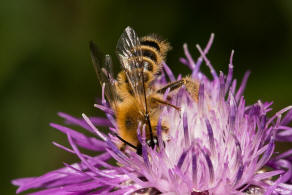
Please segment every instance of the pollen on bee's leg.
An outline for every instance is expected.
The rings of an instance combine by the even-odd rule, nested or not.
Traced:
[[[186,88],[186,89],[194,101],[198,102],[198,98],[199,90],[200,85],[199,82],[196,81],[188,77],[186,77],[182,80],[184,80],[184,84]]]

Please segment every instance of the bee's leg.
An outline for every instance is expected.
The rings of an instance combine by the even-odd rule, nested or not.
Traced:
[[[183,85],[185,84],[185,83],[184,79],[180,79],[182,80],[175,81],[168,84],[161,88],[156,91],[157,93],[164,94],[169,87],[170,91],[172,91],[179,88]]]
[[[179,111],[180,109],[180,107],[178,107],[166,101],[165,101],[162,99],[155,97],[151,97],[151,100],[152,102],[158,104],[156,103],[161,104],[168,106],[170,106],[174,108]]]
[[[136,150],[137,150],[137,147],[132,144],[128,142],[122,138],[116,133],[113,134],[116,136],[121,142],[122,140],[123,145],[119,148],[122,150],[126,150],[125,149],[127,145],[131,147]]]
[[[170,83],[160,89],[159,89],[155,92],[162,94],[164,94],[169,87],[170,91],[170,92],[175,90],[178,89],[184,85],[185,85],[186,89],[194,100],[197,101],[198,101],[198,95],[199,87],[199,83],[188,77],[185,77],[180,80],[173,82]]]

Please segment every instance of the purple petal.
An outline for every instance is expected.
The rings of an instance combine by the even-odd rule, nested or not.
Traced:
[[[247,81],[249,76],[251,72],[249,71],[247,71],[244,75],[244,76],[238,91],[237,92],[235,98],[237,102],[242,95],[246,86]]]

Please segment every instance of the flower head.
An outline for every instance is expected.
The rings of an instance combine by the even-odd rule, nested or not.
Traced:
[[[142,146],[142,154],[140,155],[130,149],[123,152],[116,146],[121,142],[115,135],[118,131],[113,111],[107,103],[103,95],[101,103],[94,106],[106,112],[106,118],[94,117],[87,117],[84,113],[82,118],[76,118],[63,113],[58,113],[65,121],[67,125],[80,126],[93,135],[89,136],[65,126],[54,124],[50,125],[67,135],[71,148],[67,148],[57,143],[55,145],[79,157],[80,163],[70,164],[64,163],[65,167],[45,174],[39,177],[17,179],[12,182],[19,187],[17,193],[33,188],[42,188],[33,194],[140,194],[144,193],[153,194],[195,194],[199,195],[208,194],[292,194],[291,176],[292,150],[286,152],[272,158],[277,141],[292,141],[292,130],[288,125],[292,118],[291,106],[281,110],[271,117],[267,117],[267,113],[271,110],[272,103],[259,101],[251,105],[246,105],[243,93],[250,71],[245,74],[237,90],[237,81],[233,77],[233,51],[231,54],[228,72],[226,76],[221,72],[217,73],[206,56],[212,44],[214,38],[213,33],[204,51],[197,45],[200,56],[195,62],[189,53],[187,45],[184,45],[185,57],[179,60],[191,69],[191,78],[200,83],[197,102],[190,96],[186,89],[182,88],[175,93],[171,101],[181,107],[180,111],[170,107],[164,107],[159,119],[157,130],[158,144],[153,148],[146,143],[145,125],[140,124],[137,130],[138,139]],[[181,75],[176,78],[169,67],[164,63],[164,73],[155,81],[157,85],[166,85],[167,79],[174,81],[180,79]],[[204,60],[210,71],[212,78],[210,79],[200,71],[200,67]],[[163,134],[161,126],[162,121],[167,121],[169,128],[167,135]],[[96,152],[95,157],[81,152],[79,147]],[[105,134],[98,130],[99,126],[107,126],[110,132]],[[112,157],[116,161],[115,165],[108,162]],[[169,91],[166,91],[165,98]]]

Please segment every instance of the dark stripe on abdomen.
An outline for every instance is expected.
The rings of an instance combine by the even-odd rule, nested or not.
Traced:
[[[158,44],[156,42],[148,40],[143,41],[139,42],[143,45],[148,46],[155,48],[158,52],[160,52],[160,48]]]
[[[153,61],[157,63],[157,58],[156,54],[152,51],[147,49],[142,48],[142,55],[149,58]]]

